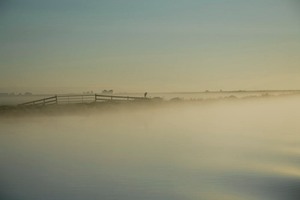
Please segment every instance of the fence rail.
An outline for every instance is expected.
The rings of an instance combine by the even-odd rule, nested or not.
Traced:
[[[111,100],[118,101],[122,100],[122,101],[126,100],[124,101],[140,100],[149,100],[149,98],[141,97],[124,96],[108,95],[101,95],[95,94],[95,99],[96,103],[98,101],[106,101]]]
[[[150,98],[142,97],[125,96],[111,95],[105,95],[96,94],[92,95],[57,95],[33,101],[27,102],[18,105],[21,106],[42,106],[56,104],[71,104],[90,103],[96,102],[115,101],[139,101],[150,100]]]
[[[93,95],[60,95],[62,96],[58,96],[58,102],[56,103],[61,104],[70,104],[87,103],[91,103],[95,101],[95,96]]]
[[[33,101],[26,102],[18,105],[22,106],[35,106],[44,105],[57,104],[58,98],[58,96],[52,96],[50,97],[41,99]]]

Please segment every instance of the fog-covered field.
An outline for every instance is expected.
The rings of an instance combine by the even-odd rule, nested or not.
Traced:
[[[210,103],[196,102],[133,106],[118,106],[113,109],[92,109],[53,115],[44,114],[2,115],[0,121],[0,200],[75,200],[79,199],[124,200],[217,200],[300,200],[300,96],[289,97],[275,97],[240,100],[219,101]]]
[[[270,91],[224,91],[190,92],[181,92],[159,93],[148,93],[147,97],[152,98],[158,97],[168,101],[174,99],[174,98],[184,100],[198,100],[219,99],[231,97],[242,98],[256,97],[267,96],[276,96],[291,95],[295,95],[300,94],[300,90],[290,90],[278,91],[274,90],[274,91],[270,90]],[[21,104],[27,102],[41,99],[51,97],[57,94],[37,94],[35,95],[0,95],[0,106],[7,105],[14,105]],[[114,95],[139,97],[143,97],[145,93],[117,93],[115,94],[105,94],[108,95]],[[75,93],[71,94],[62,94],[63,96],[70,95],[70,96],[75,95],[84,95],[86,94]],[[87,94],[90,95],[95,95],[93,94]],[[102,94],[101,93],[96,94]]]

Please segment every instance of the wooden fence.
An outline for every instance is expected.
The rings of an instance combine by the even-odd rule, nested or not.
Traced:
[[[33,101],[27,102],[18,105],[21,106],[40,106],[56,104],[74,104],[91,103],[95,102],[116,101],[139,101],[150,100],[150,98],[142,97],[123,96],[111,95],[103,95],[96,94],[92,95],[57,95]]]
[[[41,99],[33,101],[27,102],[20,104],[18,105],[21,106],[35,106],[46,105],[57,104],[58,100],[58,96],[52,96],[50,97]]]

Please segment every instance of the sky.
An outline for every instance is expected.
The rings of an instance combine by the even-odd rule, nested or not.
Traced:
[[[118,92],[167,92],[221,90],[300,89],[300,2],[296,0],[157,0],[24,0],[0,0],[0,92],[12,92],[57,93],[91,91],[98,92],[104,89],[112,89]]]

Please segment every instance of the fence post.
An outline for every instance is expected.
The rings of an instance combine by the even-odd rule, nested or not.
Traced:
[[[55,103],[58,104],[58,99],[56,94],[55,97]]]

